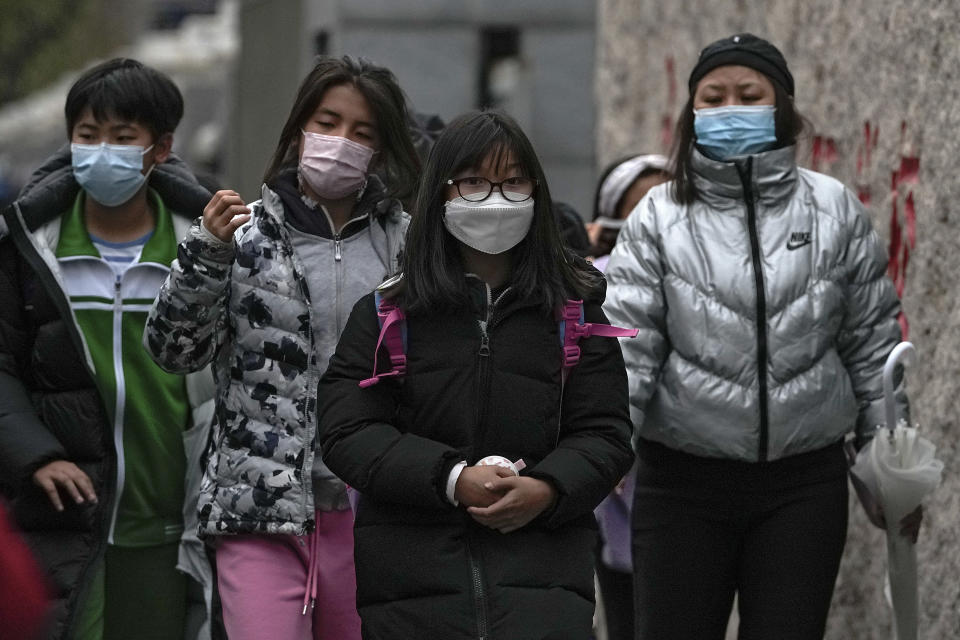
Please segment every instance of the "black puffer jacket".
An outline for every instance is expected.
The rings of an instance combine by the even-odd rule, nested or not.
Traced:
[[[581,340],[582,357],[566,383],[561,416],[561,351],[556,322],[537,308],[511,296],[509,289],[494,306],[488,326],[489,353],[480,355],[482,335],[478,320],[486,315],[486,305],[407,319],[408,369],[403,381],[387,378],[371,388],[359,389],[357,382],[370,376],[379,330],[372,294],[358,301],[320,386],[319,424],[325,463],[339,476],[362,493],[356,521],[355,540],[359,606],[365,638],[482,638],[487,639],[588,638],[594,607],[592,556],[596,525],[591,511],[629,468],[632,458],[625,369],[617,340],[598,338]],[[475,523],[463,508],[454,508],[445,497],[447,475],[454,464],[496,454],[528,464],[523,473],[551,482],[559,494],[554,508],[518,531],[505,535]],[[586,321],[607,322],[596,300],[585,305]],[[381,349],[379,363],[388,355]]]
[[[0,223],[0,439],[0,493],[10,499],[13,515],[51,579],[54,599],[49,638],[71,637],[78,611],[76,606],[93,577],[93,568],[98,555],[104,551],[115,486],[116,458],[110,421],[84,353],[84,345],[67,298],[56,277],[40,254],[36,233],[71,207],[79,188],[73,178],[68,148],[39,169],[15,203],[4,209]],[[99,503],[78,506],[65,498],[62,514],[53,509],[47,496],[31,482],[33,471],[58,458],[72,461],[91,478]],[[152,171],[150,185],[178,209],[199,213],[210,195],[176,158]]]

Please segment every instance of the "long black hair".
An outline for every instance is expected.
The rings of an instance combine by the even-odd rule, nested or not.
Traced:
[[[675,201],[681,204],[690,204],[696,200],[699,195],[694,184],[692,168],[690,163],[691,155],[696,139],[694,127],[694,94],[691,94],[678,117],[673,144],[670,155],[671,160],[670,169],[673,176],[671,192]],[[780,148],[797,144],[798,139],[812,126],[795,108],[793,99],[779,83],[770,78],[774,90],[776,110],[775,115],[775,132],[777,139],[776,147]]]
[[[537,182],[534,194],[534,217],[528,235],[511,251],[512,265],[511,285],[517,294],[542,306],[545,311],[555,308],[572,295],[586,298],[602,278],[564,250],[544,173],[533,147],[519,126],[511,117],[496,111],[474,111],[454,119],[437,140],[424,167],[407,236],[403,264],[403,278],[385,295],[397,298],[407,312],[413,314],[460,306],[468,303],[466,283],[458,241],[446,230],[443,220],[447,181],[465,169],[478,168],[491,153],[492,165],[499,168],[509,157],[519,163],[523,175]]]
[[[383,176],[388,195],[404,200],[413,192],[419,170],[419,160],[410,138],[407,126],[408,117],[406,99],[392,72],[363,58],[356,59],[346,56],[339,58],[322,56],[301,84],[287,120],[283,127],[277,147],[264,176],[264,182],[269,183],[285,170],[297,166],[301,130],[314,112],[328,89],[340,85],[348,85],[357,89],[367,101],[376,119],[376,125],[381,143],[380,149],[369,169]]]

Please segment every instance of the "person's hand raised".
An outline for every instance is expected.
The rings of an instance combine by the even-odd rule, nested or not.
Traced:
[[[216,192],[203,211],[203,226],[212,234],[224,243],[231,243],[233,235],[237,228],[249,221],[251,212],[237,192],[230,190],[221,190]]]

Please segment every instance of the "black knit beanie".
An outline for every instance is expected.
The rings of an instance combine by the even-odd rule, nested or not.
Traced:
[[[781,52],[768,41],[748,33],[741,33],[713,42],[701,51],[698,60],[691,73],[688,83],[690,94],[694,94],[698,81],[715,68],[726,65],[741,65],[757,70],[776,82],[792,97],[794,96],[794,81]]]

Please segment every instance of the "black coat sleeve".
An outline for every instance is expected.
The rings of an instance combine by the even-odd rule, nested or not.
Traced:
[[[556,526],[592,511],[628,471],[633,461],[633,452],[630,443],[631,426],[630,422],[626,371],[618,339],[591,336],[580,341],[581,355],[579,363],[572,369],[564,389],[560,425],[560,435],[556,449],[528,472],[530,476],[548,481],[558,490],[558,499],[553,509],[545,515],[546,526]],[[607,319],[598,305],[585,304],[585,321],[607,324]]]
[[[361,380],[371,377],[380,329],[372,293],[356,303],[318,389],[318,434],[324,461],[333,472],[355,489],[375,499],[427,508],[454,508],[445,498],[446,475],[460,457],[456,449],[440,442],[400,431],[393,424],[398,402],[401,382],[388,378],[365,390],[357,385]],[[380,348],[378,360],[379,371],[385,371],[389,357],[385,349]]]
[[[35,411],[22,378],[29,352],[29,333],[25,324],[21,275],[24,268],[11,239],[0,240],[0,315],[0,482],[14,490],[42,465],[53,460],[66,458],[66,453],[62,445],[47,429]]]

